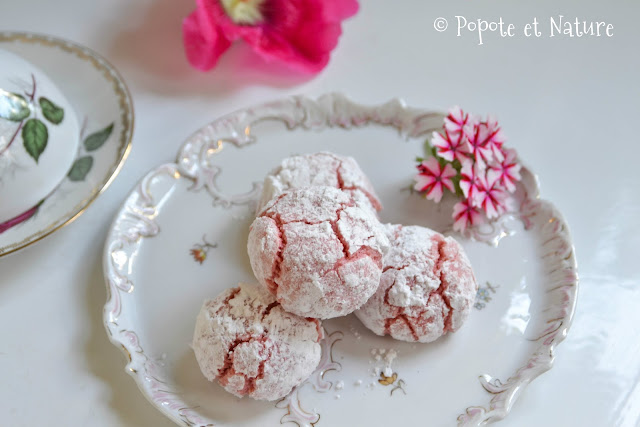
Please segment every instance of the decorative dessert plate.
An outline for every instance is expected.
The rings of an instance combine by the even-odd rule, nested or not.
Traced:
[[[184,143],[175,162],[161,165],[146,175],[130,194],[114,221],[106,242],[104,264],[108,293],[103,319],[111,341],[123,349],[128,359],[127,369],[149,401],[178,424],[185,426],[231,425],[257,426],[280,425],[319,426],[382,425],[480,425],[505,418],[525,385],[552,367],[555,347],[564,339],[571,324],[577,293],[576,263],[567,224],[551,203],[538,198],[536,178],[525,168],[513,198],[515,208],[492,223],[469,229],[464,237],[454,233],[466,249],[480,285],[475,305],[465,326],[431,344],[404,343],[370,333],[353,315],[323,322],[327,337],[323,343],[323,358],[316,373],[280,402],[264,402],[236,398],[202,376],[190,346],[196,317],[203,301],[240,282],[254,282],[246,251],[246,240],[264,175],[288,155],[326,150],[354,157],[369,176],[384,205],[380,218],[386,222],[423,225],[452,234],[451,200],[436,204],[409,190],[415,169],[415,157],[422,154],[425,137],[442,126],[443,114],[405,107],[398,99],[378,106],[360,106],[339,95],[326,95],[317,100],[296,97],[233,113],[202,128]]]
[[[13,188],[19,185],[12,181],[29,165],[28,159],[37,160],[38,168],[44,168],[47,158],[58,149],[54,139],[68,118],[77,118],[77,125],[73,127],[73,153],[61,174],[51,174],[49,181],[56,181],[57,186],[39,198],[25,210],[0,220],[0,256],[6,255],[36,242],[72,221],[84,211],[88,206],[115,178],[128,154],[133,130],[133,107],[127,88],[116,70],[101,57],[89,49],[74,43],[47,36],[28,33],[0,32],[0,49],[16,54],[46,74],[69,102],[54,98],[40,101],[41,90],[47,89],[39,80],[29,76],[17,78],[16,85],[26,84],[24,94],[17,93],[27,99],[32,92],[38,92],[36,108],[30,108],[31,115],[23,117],[14,117],[16,126],[20,127],[11,149],[0,152],[0,179]],[[12,154],[12,149],[23,145],[26,151],[22,157]],[[9,87],[2,90],[20,92]],[[60,121],[62,113],[66,120]]]

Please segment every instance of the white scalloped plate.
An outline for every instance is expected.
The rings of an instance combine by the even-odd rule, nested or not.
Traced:
[[[548,202],[538,199],[535,177],[525,169],[516,196],[516,210],[487,227],[460,238],[473,264],[481,287],[475,307],[463,329],[431,344],[415,345],[378,337],[367,331],[354,316],[323,322],[329,336],[324,345],[324,358],[317,373],[288,397],[277,403],[238,399],[203,379],[189,345],[196,317],[202,301],[241,281],[253,281],[246,253],[246,239],[261,178],[286,155],[326,150],[355,157],[370,177],[385,206],[381,216],[384,221],[425,225],[450,233],[450,204],[436,205],[407,190],[412,180],[415,156],[421,154],[425,136],[442,125],[442,114],[409,108],[397,100],[371,107],[358,106],[340,95],[327,95],[316,101],[300,96],[236,112],[213,122],[190,137],[181,148],[176,163],[162,165],[147,174],[129,196],[114,221],[106,243],[104,265],[109,294],[103,317],[111,341],[124,350],[130,360],[126,368],[149,400],[179,425],[233,425],[262,426],[286,424],[304,426],[405,425],[479,425],[506,417],[523,387],[552,366],[555,346],[564,339],[569,328],[577,296],[577,275],[572,243],[562,215]],[[371,352],[394,349],[398,355],[390,365],[394,375],[382,382],[378,370],[386,365]]]

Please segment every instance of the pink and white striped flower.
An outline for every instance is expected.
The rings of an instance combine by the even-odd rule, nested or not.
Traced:
[[[464,132],[455,132],[445,129],[443,134],[437,132],[433,132],[431,143],[436,149],[438,156],[450,162],[457,158],[461,163],[467,158],[466,154],[470,152],[470,147]]]
[[[469,200],[465,199],[455,204],[453,208],[453,220],[454,218],[453,230],[463,232],[467,227],[471,227],[483,223],[484,219],[478,208],[472,206]]]
[[[490,115],[487,119],[486,124],[489,134],[487,145],[491,150],[493,155],[494,159],[500,162],[504,160],[504,156],[503,145],[506,139],[502,130],[498,124],[497,120],[494,116]]]
[[[485,121],[474,115],[466,113],[457,106],[450,109],[444,121],[443,129],[439,132],[433,132],[430,144],[435,154],[418,165],[419,172],[415,177],[415,189],[426,194],[426,198],[440,203],[445,188],[460,196],[460,200],[453,209],[454,230],[463,231],[469,227],[497,218],[507,210],[509,194],[515,192],[517,181],[521,180],[520,168],[515,150],[504,148],[505,138],[496,118],[489,115]]]
[[[450,132],[455,133],[462,132],[465,126],[474,122],[476,118],[466,113],[458,106],[453,106],[449,111],[447,116],[444,121],[444,128]]]
[[[465,198],[470,200],[472,205],[479,190],[479,176],[483,174],[483,172],[477,168],[472,160],[467,158],[462,164],[462,167],[460,173],[461,178],[459,184]]]
[[[417,166],[419,173],[414,177],[415,181],[415,190],[426,193],[426,198],[434,200],[436,203],[440,202],[443,195],[444,186],[452,192],[455,191],[452,179],[457,173],[454,168],[447,163],[443,169],[435,157],[431,157],[422,162]]]
[[[498,175],[494,173],[485,173],[479,177],[479,183],[478,188],[473,205],[481,208],[489,219],[497,217],[506,210],[505,201],[508,195],[505,190],[500,184]]]
[[[488,127],[486,122],[482,122],[477,124],[465,126],[464,131],[469,142],[469,148],[470,154],[480,168],[484,169],[493,158],[493,147],[490,143],[492,132],[492,130]]]
[[[515,182],[521,180],[520,170],[521,166],[517,161],[517,155],[515,149],[503,149],[504,157],[500,163],[496,163],[491,166],[487,173],[495,176],[496,174],[499,184],[512,194],[516,190]]]

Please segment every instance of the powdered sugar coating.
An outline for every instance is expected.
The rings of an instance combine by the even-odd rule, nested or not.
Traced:
[[[317,186],[288,191],[271,200],[251,226],[248,242],[248,251],[252,268],[259,282],[272,292],[285,309],[300,316],[324,319],[349,314],[361,306],[377,290],[382,270],[382,256],[386,252],[389,243],[383,228],[372,210],[357,206],[350,194],[335,188]]]
[[[457,331],[469,315],[478,287],[469,261],[461,246],[451,237],[446,238],[440,234],[427,228],[417,226],[385,225],[391,244],[390,248],[383,260],[384,269],[378,291],[355,313],[365,326],[378,335],[388,335],[400,340],[412,342],[430,342],[449,332]]]
[[[226,290],[216,298],[205,301],[197,319],[192,345],[202,373],[210,381],[216,380],[229,392],[240,397],[247,395],[259,400],[276,400],[285,396],[312,373],[320,362],[321,348],[319,341],[324,337],[320,323],[317,319],[306,319],[287,312],[277,303],[272,295],[259,286],[241,284],[236,288]]]
[[[377,211],[382,209],[381,203],[375,192],[371,183],[358,164],[352,157],[341,156],[328,152],[319,152],[317,153],[294,156],[284,159],[279,166],[270,173],[264,180],[262,196],[258,206],[258,213],[262,210],[270,200],[289,190],[311,186],[327,186],[337,188],[349,192],[359,205],[371,207]]]

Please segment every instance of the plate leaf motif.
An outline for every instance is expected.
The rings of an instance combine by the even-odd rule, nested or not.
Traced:
[[[46,148],[48,140],[48,131],[45,124],[40,120],[36,118],[32,118],[25,123],[22,132],[23,143],[27,153],[38,163],[39,158]]]
[[[77,159],[72,166],[68,174],[68,178],[72,181],[83,181],[91,169],[93,165],[93,158],[90,156],[84,156]]]
[[[45,118],[50,122],[56,125],[60,124],[64,118],[64,110],[60,107],[45,97],[40,97],[39,102],[42,112]]]
[[[94,151],[100,148],[107,140],[113,131],[114,123],[112,122],[111,124],[101,130],[91,134],[84,141],[84,145],[85,149],[89,152]]]

